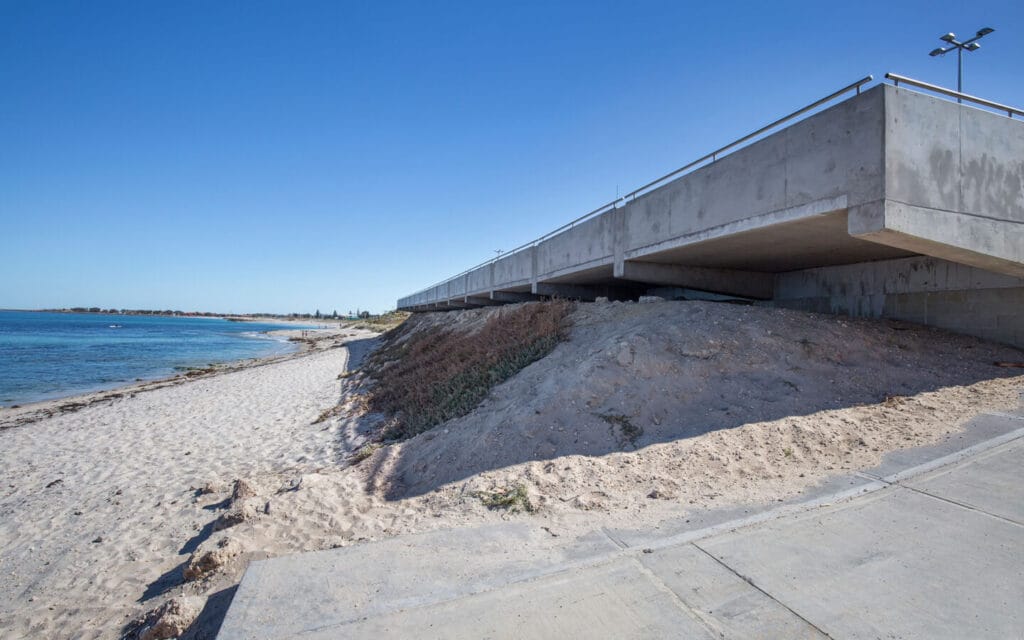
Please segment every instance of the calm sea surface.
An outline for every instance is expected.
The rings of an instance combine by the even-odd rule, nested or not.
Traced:
[[[112,387],[142,379],[151,379],[171,375],[187,367],[199,367],[214,363],[286,353],[295,350],[294,345],[282,339],[267,335],[265,331],[286,328],[278,325],[200,318],[0,311],[0,406],[8,406]]]

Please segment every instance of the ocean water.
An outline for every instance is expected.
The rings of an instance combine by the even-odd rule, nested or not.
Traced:
[[[296,349],[294,344],[265,332],[275,329],[299,327],[204,318],[0,311],[0,406],[9,406],[113,387],[143,379],[166,377],[189,367],[201,367],[209,364],[288,353]]]

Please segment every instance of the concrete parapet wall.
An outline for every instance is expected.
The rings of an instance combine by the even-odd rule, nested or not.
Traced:
[[[707,229],[744,230],[824,213],[822,202],[829,211],[845,207],[852,196],[854,203],[882,197],[881,165],[884,122],[882,87],[877,87],[698,169],[644,195],[621,208],[608,211],[519,252],[472,271],[466,284],[451,283],[440,299],[428,300],[402,300],[402,304],[440,302],[449,297],[522,286],[622,261],[624,257],[643,259],[645,247],[657,252],[675,240],[690,242]]]
[[[970,106],[933,98],[913,91],[886,86],[885,194],[887,199],[916,207],[1020,223],[1024,223],[1024,125],[1018,121]]]
[[[970,106],[932,98],[913,91],[885,86],[885,199],[851,213],[848,232],[862,239],[1024,278],[1024,123]]]
[[[534,247],[529,247],[514,254],[501,257],[493,263],[493,283],[505,286],[529,285],[534,276]]]
[[[710,229],[775,212],[797,209],[812,202],[841,198],[845,207],[883,198],[882,170],[884,117],[882,87],[876,87],[688,174],[631,202],[626,209],[625,232],[625,251],[636,258],[642,256],[641,248],[664,244],[674,238],[702,233]]]
[[[467,280],[466,276],[460,276],[448,281],[447,297],[450,298],[464,297],[467,293],[466,286]]]
[[[603,264],[611,264],[614,252],[614,238],[612,216],[607,213],[583,222],[538,244],[535,249],[536,255],[536,278],[554,277],[572,271],[587,269]]]
[[[492,275],[493,265],[487,265],[468,273],[466,277],[466,295],[483,293],[488,295],[492,288]]]

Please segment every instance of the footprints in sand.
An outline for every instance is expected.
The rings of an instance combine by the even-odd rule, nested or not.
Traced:
[[[309,425],[324,408],[337,404],[340,385],[336,375],[346,367],[347,350],[333,349],[269,365],[244,369],[90,406],[1,432],[0,465],[9,484],[0,495],[0,563],[6,574],[0,582],[0,637],[55,636],[73,629],[83,637],[116,637],[127,620],[111,619],[110,611],[142,612],[152,607],[156,597],[182,584],[183,564],[210,535],[206,529],[219,513],[197,497],[195,487],[217,488],[232,479],[283,472],[305,473],[333,463],[337,458],[336,432]]]

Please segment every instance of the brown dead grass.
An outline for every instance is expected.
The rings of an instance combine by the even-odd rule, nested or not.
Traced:
[[[346,321],[342,324],[357,329],[361,329],[380,332],[387,332],[400,326],[412,315],[408,312],[402,311],[393,311],[387,313],[357,320]]]
[[[566,335],[571,304],[564,300],[540,303],[530,303],[507,309],[489,318],[478,331],[462,332],[439,327],[417,330],[413,323],[407,323],[388,335],[382,348],[368,361],[365,371],[375,382],[368,398],[368,409],[393,417],[383,436],[388,439],[406,439],[446,421],[466,414],[473,410],[494,386],[506,380],[524,367],[548,354]]]

